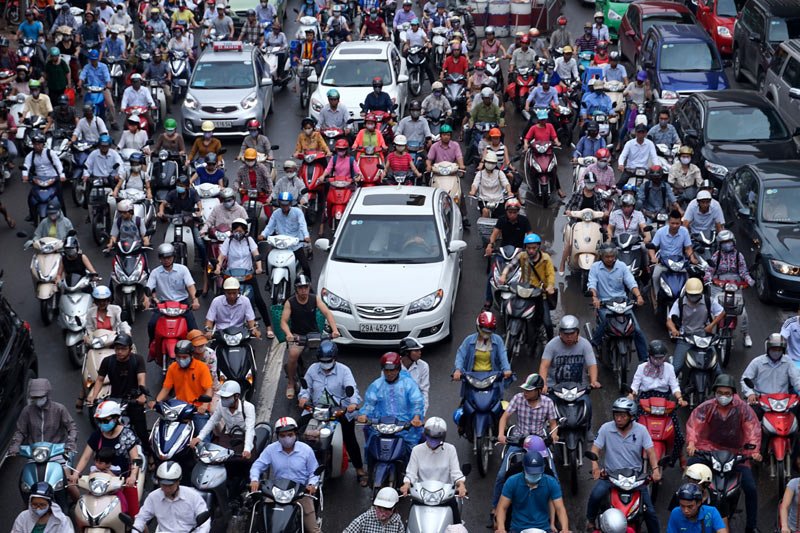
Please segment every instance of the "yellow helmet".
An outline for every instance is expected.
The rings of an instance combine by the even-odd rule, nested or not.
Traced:
[[[212,121],[203,121],[201,125],[201,130],[204,132],[213,132],[214,130],[214,125]]]
[[[573,53],[573,50],[571,46],[567,45],[563,47],[562,48],[562,54]]]
[[[685,290],[687,294],[693,295],[702,294],[703,292],[703,284],[701,280],[693,277],[688,279],[685,285]]]
[[[684,145],[682,145],[679,149],[677,153],[680,155],[680,154],[684,154],[693,155],[693,150],[690,146]]]
[[[257,153],[256,149],[252,148],[247,148],[244,153],[244,158],[247,159],[256,159],[257,157]]]

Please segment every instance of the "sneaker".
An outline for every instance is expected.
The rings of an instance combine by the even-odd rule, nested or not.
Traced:
[[[743,342],[745,347],[752,347],[753,344],[751,336],[749,334],[745,334],[744,337]]]

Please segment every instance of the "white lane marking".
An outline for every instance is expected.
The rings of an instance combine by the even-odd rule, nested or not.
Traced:
[[[281,343],[273,342],[265,357],[262,374],[256,406],[256,417],[258,422],[264,421],[271,422],[271,414],[277,392],[281,371],[283,367],[283,361],[286,348],[286,343]]]

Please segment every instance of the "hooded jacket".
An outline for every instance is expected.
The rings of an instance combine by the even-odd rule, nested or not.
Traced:
[[[16,430],[9,446],[9,453],[18,453],[21,445],[39,442],[60,443],[65,443],[68,449],[74,451],[76,450],[77,426],[64,405],[54,401],[49,397],[51,388],[49,380],[39,378],[31,380],[29,395],[34,396],[45,395],[48,399],[46,405],[40,408],[33,404],[25,406],[18,417]]]
[[[46,524],[43,533],[73,533],[74,531],[71,521],[63,512],[57,503],[51,501],[51,507],[52,515]],[[10,533],[30,533],[33,529],[39,517],[28,508],[19,514],[15,520]]]

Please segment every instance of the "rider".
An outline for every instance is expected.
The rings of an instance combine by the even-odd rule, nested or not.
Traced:
[[[73,224],[68,218],[64,216],[56,202],[51,201],[46,208],[46,216],[38,225],[33,235],[32,240],[37,240],[46,237],[53,237],[59,240],[65,240],[74,230]]]
[[[699,167],[692,162],[694,151],[690,146],[683,145],[678,150],[677,157],[673,163],[669,170],[668,181],[677,197],[687,203],[696,197],[698,189],[702,183],[702,176]]]
[[[196,165],[194,174],[190,177],[190,185],[198,185],[206,183],[212,184],[216,184],[221,188],[225,186],[225,171],[217,167],[218,158],[216,153],[207,153],[204,159],[205,165]]]
[[[578,64],[573,55],[573,50],[571,46],[568,45],[563,47],[561,57],[557,57],[554,62],[554,70],[560,80],[559,84],[566,89],[567,84],[567,80],[575,80],[579,79]]]
[[[127,129],[123,132],[117,145],[117,149],[121,151],[125,149],[132,149],[143,153],[149,155],[150,151],[148,144],[148,132],[141,128],[141,117],[132,113],[128,118],[126,122]]]
[[[185,164],[188,167],[197,160],[201,160],[209,153],[219,154],[222,149],[222,145],[219,139],[214,137],[214,131],[215,127],[213,122],[208,120],[201,123],[202,136],[195,139]]]
[[[254,446],[256,414],[254,405],[241,397],[241,386],[234,380],[227,380],[221,386],[217,393],[219,400],[219,404],[209,419],[189,445],[192,449],[201,442],[206,440],[212,432],[216,430],[221,421],[225,431],[219,431],[218,436],[214,439],[217,444],[235,451],[240,454],[243,459],[249,460]],[[240,434],[245,434],[242,440]]]
[[[37,79],[33,79],[28,82],[30,91],[30,95],[26,97],[23,107],[21,118],[23,120],[27,117],[39,116],[44,118],[49,116],[53,111],[53,107],[49,96],[41,92],[41,81]]]
[[[716,397],[705,401],[693,410],[686,424],[687,440],[687,452],[690,457],[689,465],[707,461],[694,457],[696,450],[712,451],[722,450],[745,455],[758,462],[762,460],[760,449],[762,435],[758,418],[753,410],[736,393],[736,380],[731,376],[726,374],[718,375],[712,388]],[[758,493],[750,467],[745,464],[737,464],[732,469],[740,474],[740,483],[745,496],[746,516],[745,533],[753,533],[757,531]]]
[[[462,52],[461,46],[456,40],[451,46],[451,53],[444,61],[440,75],[440,79],[444,79],[449,74],[459,74],[466,77],[469,72],[469,60]]]
[[[523,146],[523,150],[528,151],[530,140],[537,141],[551,142],[557,147],[561,146],[558,136],[552,124],[548,122],[549,114],[548,110],[544,109],[536,109],[536,116],[537,122],[529,128],[524,138]],[[560,182],[558,187],[559,196],[564,197],[564,193],[560,190]]]
[[[360,32],[360,39],[364,40],[365,35],[377,35],[382,36],[385,40],[389,40],[389,33],[385,21],[380,15],[378,7],[374,7],[369,10],[369,15],[363,18],[363,23]]]
[[[148,277],[143,304],[144,309],[150,308],[151,298],[155,303],[161,300],[182,302],[190,306],[184,314],[188,330],[197,329],[196,321],[192,312],[200,308],[194,281],[188,268],[180,263],[175,263],[175,247],[170,243],[163,243],[158,247],[157,252],[161,265],[153,270]],[[158,311],[154,311],[148,325],[149,343],[153,340],[157,321],[163,315]]]
[[[523,35],[520,39],[520,47],[514,50],[512,54],[509,69],[510,73],[521,68],[533,68],[536,64],[536,53],[530,46],[530,39],[528,35]]]
[[[459,144],[452,140],[452,127],[448,124],[443,124],[440,129],[440,140],[432,144],[426,156],[426,171],[430,174],[434,164],[441,162],[448,162],[457,163],[459,172],[463,173],[465,169],[463,157]],[[462,225],[469,228],[470,224],[467,216],[465,202],[458,203],[462,218]]]
[[[301,122],[301,131],[298,135],[298,139],[293,157],[298,159],[302,158],[304,152],[312,150],[323,151],[326,155],[330,155],[330,150],[321,134],[315,130],[316,120],[310,117],[304,117]]]
[[[534,311],[533,320],[540,320],[544,326],[548,340],[553,337],[553,329],[548,298],[555,295],[555,272],[550,255],[541,250],[541,239],[539,235],[530,232],[524,238],[523,242],[524,250],[505,266],[498,283],[504,285],[507,281],[508,274],[514,266],[519,265],[521,272],[520,282],[541,288],[543,292],[539,303]]]
[[[601,66],[601,68],[609,64],[610,60],[610,56],[608,48],[609,42],[605,40],[598,40],[595,56],[592,58],[591,65],[594,66]]]
[[[612,51],[609,55],[609,63],[603,66],[603,74],[605,83],[612,82],[621,82],[625,88],[628,84],[628,80],[626,68],[619,64],[620,54],[618,51]],[[614,110],[618,112],[622,112],[619,108]]]
[[[684,365],[687,354],[691,346],[683,337],[684,335],[701,334],[712,335],[715,329],[724,316],[724,310],[716,299],[712,299],[704,288],[702,280],[692,277],[687,280],[684,287],[684,293],[677,298],[669,311],[666,324],[672,337],[677,339],[673,360],[676,375],[680,373]],[[660,229],[653,242],[657,245],[660,231]],[[721,372],[718,364],[715,371],[719,376]],[[653,283],[657,283],[654,272],[653,277]]]
[[[604,13],[600,11],[595,12],[593,17],[594,23],[592,26],[592,35],[599,41],[610,41],[610,36],[608,26],[604,24]]]
[[[377,127],[377,118],[374,113],[369,112],[365,115],[364,124],[364,128],[359,131],[353,143],[353,150],[357,150],[362,147],[368,146],[372,146],[385,153],[388,149],[387,145],[381,132]],[[335,159],[341,146],[342,140],[346,144],[346,139],[339,139],[336,144],[337,153],[333,155]]]
[[[719,248],[711,257],[704,275],[704,283],[711,284],[711,297],[716,300],[723,291],[725,281],[731,281],[745,282],[751,287],[755,285],[755,281],[749,273],[743,254],[735,248],[736,242],[733,233],[729,230],[722,230],[717,237]],[[744,346],[748,348],[752,346],[752,340],[749,334],[747,309],[743,305],[742,310],[741,326]],[[722,287],[712,283],[715,278],[722,282]]]
[[[45,147],[45,136],[38,132],[31,135],[33,150],[26,156],[22,168],[22,183],[29,182],[29,176],[45,179],[53,178],[59,207],[64,215],[66,215],[66,205],[63,199],[61,184],[66,178],[60,158],[50,149]],[[33,186],[28,195],[29,221],[35,221],[36,217],[33,190]],[[86,196],[88,197],[88,190]]]
[[[140,152],[134,152],[129,157],[129,171],[126,177],[118,180],[112,192],[112,197],[116,199],[121,190],[134,189],[143,192],[148,200],[152,200],[152,195],[150,183],[150,175],[144,172],[143,168],[146,164],[145,156]]]
[[[94,332],[99,329],[103,329],[123,333],[130,335],[131,329],[127,322],[121,320],[121,307],[111,303],[112,295],[111,291],[106,285],[98,285],[93,288],[92,293],[93,303],[87,314],[86,321],[86,334],[85,339],[89,339]],[[76,405],[76,411],[80,411],[84,405],[81,400],[81,406]]]
[[[649,242],[650,234],[646,229],[646,224],[644,216],[641,211],[635,209],[636,199],[632,194],[624,193],[620,200],[620,207],[612,212],[609,217],[608,229],[608,238],[610,242],[613,239],[615,234],[630,234],[643,236],[645,242]]]
[[[452,381],[462,381],[462,373],[487,371],[503,373],[503,381],[497,380],[495,384],[495,388],[505,389],[512,381],[512,371],[508,360],[504,340],[495,331],[497,324],[497,319],[491,311],[482,311],[476,319],[476,326],[477,332],[465,337],[457,350],[452,377]],[[462,384],[461,395],[463,399],[466,386]]]
[[[719,512],[714,506],[703,505],[704,498],[702,489],[693,483],[686,483],[679,488],[677,496],[680,505],[671,511],[667,527],[668,533],[683,531],[718,533],[727,533],[728,529]]]
[[[124,90],[120,107],[124,110],[131,107],[141,107],[146,108],[142,113],[151,127],[151,131],[155,129],[153,123],[151,111],[157,108],[156,104],[153,99],[150,88],[143,85],[143,79],[140,73],[133,73],[130,78],[131,85]]]
[[[394,132],[395,136],[404,135],[408,141],[420,146],[426,145],[430,146],[432,135],[427,119],[421,116],[421,106],[420,102],[415,100],[409,104],[409,116],[402,118],[394,128]]]
[[[219,194],[220,203],[214,207],[204,222],[200,229],[201,235],[205,235],[209,228],[213,228],[223,225],[232,226],[233,222],[242,219],[247,220],[247,212],[235,199],[235,193],[232,188],[226,187],[221,190]]]
[[[73,533],[74,529],[71,520],[54,500],[54,492],[52,486],[44,481],[39,481],[30,488],[30,494],[28,500],[28,507],[17,515],[11,528],[11,533],[26,533],[34,531],[39,531],[51,533]]]
[[[327,23],[324,29],[324,33],[328,34],[330,39],[334,43],[342,41],[352,41],[351,29],[347,22],[347,18],[340,13],[342,8],[341,4],[333,3],[333,14],[328,18]]]
[[[610,97],[605,92],[605,82],[599,78],[595,78],[592,86],[593,90],[582,99],[581,106],[581,128],[585,121],[589,119],[598,111],[608,116],[614,111]]]
[[[587,124],[585,136],[581,137],[577,145],[573,154],[573,164],[578,164],[578,157],[587,157],[594,156],[600,161],[599,151],[606,148],[606,142],[605,137],[599,135],[599,126],[597,122],[593,120],[589,120]],[[610,155],[606,149],[604,156],[607,163]]]
[[[164,401],[170,396],[170,392],[174,392],[174,399],[195,405],[196,410],[192,418],[194,422],[195,433],[198,433],[209,419],[210,402],[200,401],[201,396],[213,397],[213,384],[209,367],[206,363],[193,357],[194,349],[192,342],[184,339],[178,341],[174,348],[175,360],[168,368],[161,388],[150,408],[156,403]]]
[[[597,180],[597,185],[604,189],[610,190],[616,188],[616,181],[613,168],[610,165],[611,154],[607,148],[600,148],[594,153],[596,161],[590,165],[586,167],[577,180],[578,187],[583,187],[585,174],[590,172],[594,174]]]
[[[213,299],[206,316],[204,331],[206,338],[210,340],[214,330],[222,331],[230,327],[241,327],[246,325],[249,332],[256,338],[260,338],[261,334],[255,322],[255,317],[250,299],[241,295],[239,281],[233,277],[228,277],[222,285],[223,293]]]
[[[787,340],[787,346],[786,350],[788,354],[796,364],[800,364],[800,316],[792,316],[783,322],[780,332],[782,337]],[[800,306],[798,306],[798,315],[800,315]]]
[[[443,89],[444,87],[441,81],[435,81],[431,86],[431,93],[422,100],[421,109],[423,115],[429,114],[432,110],[437,109],[442,113],[440,114],[449,116],[452,112],[452,107],[448,99],[443,94]]]
[[[297,176],[297,163],[290,159],[283,162],[283,175],[276,182],[273,189],[272,200],[280,198],[282,194],[286,193],[299,205],[305,205],[308,201],[308,195],[304,192],[305,186],[304,181]]]
[[[659,159],[654,144],[651,140],[646,138],[647,130],[646,124],[637,124],[635,127],[635,138],[631,139],[626,142],[618,160],[618,169],[621,173],[620,180],[617,182],[619,187],[625,184],[632,175],[627,169],[648,168],[658,165]]]
[[[682,224],[693,234],[710,230],[718,233],[722,232],[725,221],[723,213],[719,203],[713,204],[713,199],[711,193],[706,190],[702,190],[697,193],[696,198],[690,202],[684,214]]]
[[[573,194],[566,206],[564,214],[569,217],[576,213],[585,209],[590,209],[594,211],[598,211],[605,212],[605,205],[600,195],[595,193],[595,188],[597,184],[597,178],[593,173],[586,171],[583,176],[583,188]],[[572,244],[572,231],[576,221],[571,220],[564,228],[564,241],[565,245],[560,264],[559,274],[563,275],[566,262],[570,256]]]
[[[269,166],[258,161],[259,154],[255,148],[247,148],[244,152],[244,164],[237,169],[236,177],[234,183],[234,189],[240,191],[247,188],[256,189],[259,194],[269,198],[273,191],[273,183],[271,177],[272,162]]]
[[[661,480],[662,474],[652,439],[646,427],[633,420],[638,406],[628,397],[620,397],[612,405],[613,421],[606,422],[599,429],[591,450],[594,454],[599,456],[601,450],[605,450],[604,464],[606,471],[629,469],[639,472],[643,469],[643,456],[647,459],[652,470],[652,478],[655,483]],[[588,530],[593,530],[600,502],[607,498],[611,488],[611,483],[604,479],[600,479],[602,471],[597,461],[592,460],[592,476],[597,482],[589,497],[586,514]],[[643,484],[639,491],[645,507],[644,518],[648,532],[656,533],[660,531],[657,516],[647,486]]]
[[[335,89],[329,89],[326,94],[329,103],[323,107],[319,114],[319,130],[323,130],[327,128],[336,128],[341,129],[348,136],[351,132],[351,128],[349,125],[349,113],[346,107],[340,103],[340,93]]]
[[[598,40],[593,33],[593,24],[587,21],[584,25],[583,34],[576,39],[575,46],[579,53],[586,51],[594,52],[598,44]]]
[[[651,127],[646,136],[656,145],[663,144],[670,148],[675,144],[681,144],[680,138],[675,127],[670,122],[670,113],[668,108],[661,108],[658,115],[658,124]]]
[[[504,172],[497,168],[498,157],[493,151],[485,155],[483,168],[476,173],[469,192],[470,196],[477,196],[482,204],[481,209],[481,215],[484,217],[492,217],[491,210],[484,204],[494,202],[501,203],[507,198],[513,197],[513,193],[510,185]]]
[[[111,228],[109,241],[105,248],[107,250],[111,250],[121,237],[126,240],[132,238],[140,240],[143,246],[150,246],[150,241],[145,222],[141,217],[134,217],[134,212],[133,203],[129,200],[122,200],[117,205],[117,212],[119,216],[115,218]]]
[[[177,124],[176,120],[172,118],[167,118],[164,123],[164,132],[160,134],[153,148],[152,152],[158,154],[162,148],[168,151],[176,152],[180,158],[185,156],[185,146],[182,135],[178,134],[177,129]]]
[[[271,30],[265,37],[265,44],[269,47],[278,47],[276,55],[278,64],[277,65],[276,80],[283,80],[288,47],[289,45],[288,41],[280,23],[276,20],[271,26]],[[271,8],[273,7],[268,1],[259,5],[256,9],[257,13],[264,3]]]
[[[163,61],[163,53],[154,53],[150,62],[145,67],[143,74],[143,79],[157,82],[164,93],[166,108],[168,113],[170,110],[170,105],[172,98],[171,89],[172,83],[172,75],[167,63]]]
[[[298,238],[299,242],[291,248],[296,258],[300,263],[303,272],[307,278],[311,276],[310,262],[302,244],[311,242],[303,211],[299,208],[292,206],[293,196],[287,192],[282,192],[277,199],[280,209],[273,212],[266,227],[259,236],[258,240],[264,240],[269,236],[275,234],[293,236]]]
[[[758,395],[785,394],[800,390],[800,370],[786,354],[786,340],[778,333],[771,333],[764,344],[766,353],[752,359],[744,371],[741,380],[742,393],[751,407],[759,418],[763,419],[764,411],[758,403]],[[746,384],[745,378],[752,380],[752,387]]]
[[[593,263],[589,270],[587,288],[591,294],[593,307],[598,311],[598,324],[595,329],[592,344],[597,350],[601,350],[606,327],[609,310],[602,307],[602,302],[617,298],[627,298],[627,291],[631,292],[636,298],[636,305],[641,306],[645,304],[639,287],[631,272],[623,262],[617,259],[618,248],[613,244],[608,242],[601,245],[599,249],[600,260]],[[629,311],[634,327],[634,340],[640,362],[647,362],[647,342],[634,313]]]
[[[406,529],[400,516],[396,511],[397,506],[399,499],[397,492],[393,487],[383,487],[378,492],[373,501],[373,506],[369,509],[354,519],[343,531],[343,533],[373,533],[377,532],[386,533],[404,533]]]
[[[82,252],[77,236],[70,231],[65,241],[62,251],[63,257],[59,265],[58,272],[55,279],[57,284],[67,276],[73,274],[77,275],[81,277],[88,275],[95,279],[98,277],[96,272],[88,257]],[[90,292],[88,288],[83,292]]]
[[[70,132],[76,128],[78,120],[74,111],[69,102],[69,97],[62,93],[58,98],[56,108],[48,115],[48,121],[42,133],[46,135],[52,127],[54,130],[54,136],[59,135],[55,138],[68,138]]]
[[[383,91],[383,79],[380,76],[373,78],[372,83],[373,91],[367,95],[364,102],[363,111],[367,116],[374,111],[382,111],[386,113],[391,113],[395,105],[393,100],[388,93]]]
[[[637,192],[637,200],[643,213],[649,221],[655,220],[657,214],[669,212],[671,210],[676,210],[680,213],[682,212],[669,183],[664,183],[664,173],[662,168],[658,165],[653,165],[649,170],[648,174],[649,178]],[[684,226],[688,225],[684,221]]]
[[[497,124],[501,128],[505,127],[504,109],[494,101],[496,96],[493,90],[488,87],[483,87],[480,92],[481,103],[477,104],[471,108],[469,115],[468,122],[469,128],[472,128],[475,124],[480,122]],[[474,133],[469,129],[469,134],[465,140],[466,145],[471,145],[471,135]]]
[[[407,140],[405,135],[399,134],[394,137],[394,141],[395,151],[390,153],[387,158],[386,163],[388,174],[397,173],[403,173],[412,172],[417,180],[421,179],[422,175],[413,163],[413,159],[407,150]],[[336,143],[343,142],[346,146],[346,141],[341,140]]]
[[[558,27],[552,32],[550,40],[550,47],[551,53],[560,48],[562,49],[562,55],[564,52],[564,48],[570,45],[574,42],[570,32],[567,28],[567,18],[562,15],[557,20]]]
[[[166,461],[158,466],[155,477],[159,488],[148,494],[137,516],[133,527],[138,531],[145,531],[146,524],[155,518],[162,529],[172,531],[192,531],[196,533],[209,533],[211,524],[210,518],[200,525],[196,524],[196,516],[208,510],[206,503],[197,490],[189,486],[184,486],[180,484],[183,473],[179,463],[172,461]]]

